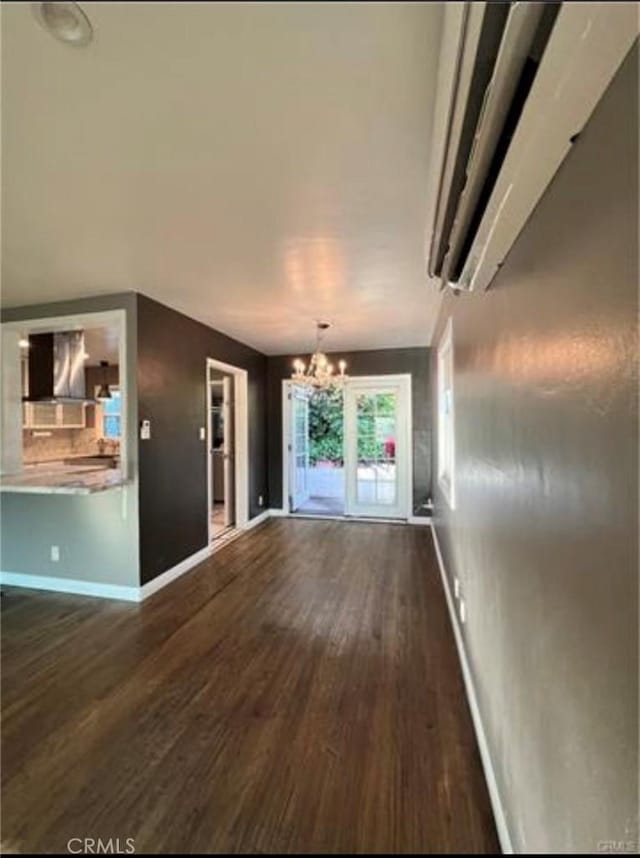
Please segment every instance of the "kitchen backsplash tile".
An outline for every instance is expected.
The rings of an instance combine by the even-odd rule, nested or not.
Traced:
[[[80,429],[23,430],[23,460],[26,465],[38,462],[52,461],[74,456],[93,455],[103,452],[108,453],[118,453],[118,441],[105,441],[99,438],[95,428]]]

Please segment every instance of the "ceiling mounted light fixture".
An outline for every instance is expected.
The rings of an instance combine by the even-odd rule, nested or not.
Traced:
[[[100,361],[101,375],[101,382],[100,387],[96,395],[96,399],[100,401],[110,400],[112,397],[108,382],[108,371],[109,365],[108,361]]]
[[[334,375],[334,366],[329,361],[325,353],[320,350],[321,341],[324,334],[331,325],[327,322],[317,321],[316,326],[316,349],[310,359],[308,367],[299,357],[293,362],[294,370],[291,377],[294,383],[309,388],[326,388],[344,383],[347,379],[345,371],[347,365],[345,360],[340,360],[338,364],[339,368],[339,375]]]
[[[38,2],[31,4],[35,17],[41,25],[58,40],[74,46],[85,46],[91,41],[93,34],[92,26],[88,18],[76,2]]]

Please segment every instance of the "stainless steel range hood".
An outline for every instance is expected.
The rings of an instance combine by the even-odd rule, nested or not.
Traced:
[[[23,400],[30,402],[88,402],[85,386],[85,351],[83,331],[70,331],[29,335],[28,376],[28,394]]]

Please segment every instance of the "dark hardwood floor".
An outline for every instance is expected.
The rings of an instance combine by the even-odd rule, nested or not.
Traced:
[[[429,529],[403,526],[286,519],[273,521],[234,541],[204,564],[140,605],[7,588],[2,601],[3,673],[2,851],[64,852],[71,837],[134,838],[137,852],[496,852],[498,846]]]

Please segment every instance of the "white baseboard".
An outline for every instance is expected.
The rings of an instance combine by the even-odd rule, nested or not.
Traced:
[[[508,827],[503,803],[501,799],[487,737],[478,703],[478,700],[454,601],[451,591],[435,527],[432,527],[433,540],[459,657],[467,696],[484,772],[501,849],[504,854],[514,854],[513,842]]]
[[[257,516],[249,520],[242,529],[239,529],[229,537],[225,539],[217,546],[213,544],[202,549],[152,580],[140,588],[140,596],[139,601],[141,601],[205,560],[214,553],[239,537],[245,532],[254,528],[267,521],[272,514],[272,510],[267,509]]]
[[[211,547],[207,546],[140,587],[117,585],[71,579],[0,571],[0,584],[31,589],[57,592],[133,602],[141,602],[209,557],[211,553]]]
[[[138,589],[138,597],[137,601],[142,601],[179,577],[208,558],[212,554],[211,546],[206,546],[197,552],[191,555],[145,584]]]
[[[285,509],[273,508],[267,511],[269,517],[293,517],[299,519],[309,519],[336,520],[348,522],[368,522],[377,521],[383,523],[402,524],[407,523],[411,525],[426,526],[431,526],[431,517],[421,516],[410,516],[407,520],[399,519],[377,519],[354,516],[334,516],[321,514],[313,515],[315,514],[291,513]]]
[[[245,530],[250,530],[260,525],[266,521],[271,517],[273,510],[267,509],[257,516],[249,520],[244,529]]]
[[[0,576],[0,584],[24,588],[74,594],[102,598],[123,600],[134,602],[139,601],[139,594],[140,588],[121,585],[108,584],[47,576],[1,571]]]

